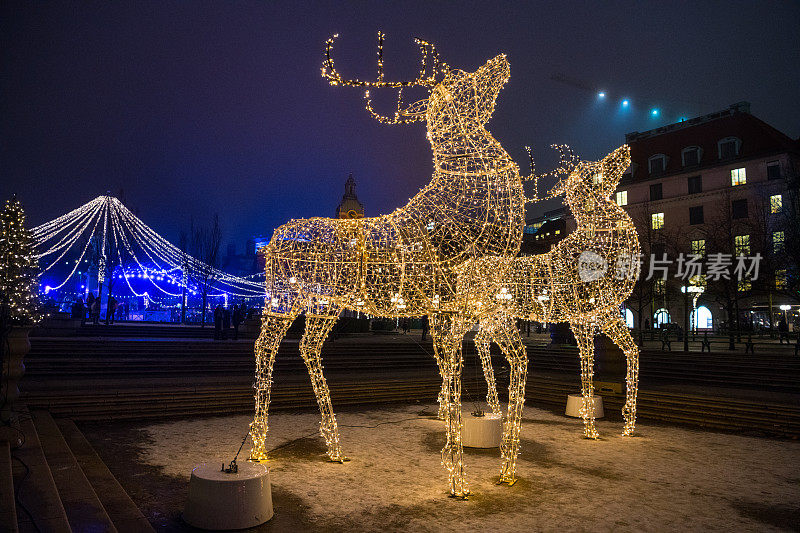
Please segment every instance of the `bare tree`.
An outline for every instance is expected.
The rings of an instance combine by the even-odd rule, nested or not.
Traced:
[[[782,279],[782,288],[780,292],[800,302],[800,170],[791,164],[781,169],[784,182],[782,208],[775,218],[775,231],[783,231],[783,242],[775,252],[774,263],[780,266],[779,270],[785,270],[785,275]]]
[[[707,251],[711,254],[724,254],[734,263],[741,250],[736,247],[736,237],[742,235],[750,235],[752,224],[746,213],[734,213],[733,200],[750,200],[749,197],[733,197],[729,189],[725,189],[717,209],[712,212],[710,218],[705,225],[704,230]],[[728,275],[711,276],[707,268],[707,286],[709,296],[724,308],[727,316],[727,326],[729,337],[729,350],[735,350],[735,335],[740,335],[740,329],[738,308],[740,299],[750,292],[745,289],[746,285],[740,285],[737,275],[732,272]]]
[[[191,247],[194,257],[200,262],[191,273],[196,283],[202,299],[201,322],[201,327],[205,327],[205,317],[207,302],[210,286],[216,279],[218,271],[220,246],[222,238],[218,214],[214,214],[213,221],[209,227],[191,226]]]

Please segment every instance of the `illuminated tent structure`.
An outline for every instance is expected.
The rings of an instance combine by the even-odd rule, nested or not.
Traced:
[[[118,289],[112,292],[116,298],[139,298],[145,306],[179,304],[184,295],[188,298],[199,295],[205,290],[207,298],[235,299],[264,298],[263,273],[246,278],[232,275],[205,263],[169,242],[137,217],[116,198],[111,196],[100,196],[73,211],[32,229],[37,255],[41,269],[40,283],[42,292],[63,302],[69,301],[102,287],[105,280]]]

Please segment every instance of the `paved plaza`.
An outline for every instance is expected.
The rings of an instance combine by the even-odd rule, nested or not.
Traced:
[[[494,485],[500,470],[499,450],[466,450],[465,464],[472,494],[468,502],[447,498],[446,474],[439,461],[444,438],[443,423],[435,418],[435,404],[341,410],[338,416],[344,450],[352,460],[344,464],[328,463],[324,456],[324,443],[317,433],[319,418],[315,411],[278,412],[270,416],[271,469],[275,517],[256,531],[282,531],[286,530],[347,531],[403,530],[610,531],[720,530],[759,531],[797,530],[800,526],[799,442],[639,423],[636,438],[621,438],[621,422],[599,420],[600,441],[583,440],[579,421],[539,409],[526,407],[518,466],[519,481],[512,487]],[[84,423],[83,431],[140,508],[159,531],[189,531],[180,519],[192,466],[203,461],[228,462],[236,452],[250,420],[246,415],[153,423]],[[247,457],[247,443],[241,457]]]

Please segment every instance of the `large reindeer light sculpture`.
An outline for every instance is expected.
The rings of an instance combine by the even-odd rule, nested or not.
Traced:
[[[505,55],[496,56],[471,74],[440,63],[434,46],[418,40],[422,55],[420,77],[410,82],[384,81],[382,52],[384,36],[379,33],[378,81],[347,80],[334,67],[331,52],[335,36],[328,40],[322,74],[332,85],[398,89],[398,103],[393,118],[375,113],[367,90],[366,109],[377,119],[386,123],[425,122],[433,153],[434,171],[431,182],[401,208],[388,215],[352,220],[316,218],[291,221],[276,230],[270,243],[261,250],[266,260],[267,297],[260,335],[256,342],[256,413],[251,428],[253,461],[267,459],[266,441],[273,363],[281,341],[292,321],[304,311],[307,325],[299,346],[322,414],[321,433],[326,440],[328,457],[336,462],[344,459],[319,351],[343,308],[385,317],[408,317],[430,315],[435,353],[443,375],[452,380],[452,358],[460,358],[461,338],[453,336],[452,322],[460,320],[451,310],[456,281],[454,268],[472,257],[517,255],[524,225],[524,193],[518,167],[484,126],[491,116],[498,93],[509,78],[509,65]],[[464,496],[463,475],[456,474],[453,465],[460,462],[460,439],[453,436],[461,427],[460,383],[443,387],[448,439],[442,456],[450,474],[452,495]],[[428,87],[428,97],[405,108],[401,107],[403,87]]]
[[[621,315],[620,306],[630,294],[639,272],[639,240],[629,215],[610,198],[630,160],[628,147],[624,145],[599,162],[582,162],[555,186],[550,196],[565,194],[565,201],[575,217],[578,228],[546,253],[525,257],[487,257],[471,259],[458,268],[457,300],[461,315],[465,317],[461,330],[454,329],[451,334],[457,337],[464,334],[463,325],[481,321],[480,349],[488,353],[489,340],[497,342],[510,360],[521,359],[524,349],[514,323],[515,318],[545,322],[568,322],[579,344],[583,403],[581,413],[584,423],[584,435],[588,438],[599,438],[595,426],[592,377],[594,356],[593,337],[598,333],[604,333],[623,350],[627,358],[626,401],[623,407],[624,437],[634,433],[638,374],[638,350]],[[521,409],[514,419],[510,408],[507,423],[511,430],[504,433],[503,446],[509,448],[512,460],[503,475],[514,478],[513,461],[516,455]],[[525,366],[512,364],[509,392],[509,408],[524,395]],[[493,387],[489,362],[487,379]]]

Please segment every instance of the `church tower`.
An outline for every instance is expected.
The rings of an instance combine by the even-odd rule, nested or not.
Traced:
[[[336,209],[336,218],[364,218],[364,210],[363,205],[359,202],[355,190],[355,181],[351,172],[345,184],[345,192],[340,203]]]

